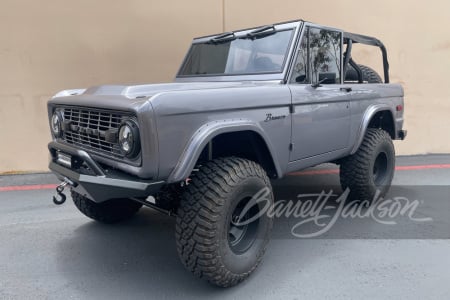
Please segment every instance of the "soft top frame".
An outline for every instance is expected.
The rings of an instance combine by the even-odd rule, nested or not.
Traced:
[[[382,53],[383,64],[384,74],[384,79],[385,83],[389,83],[390,80],[389,75],[389,64],[387,56],[387,52],[386,48],[382,42],[376,38],[363,35],[346,32],[343,32],[344,44],[347,44],[347,54],[345,58],[345,62],[344,66],[347,66],[348,62],[352,62],[351,53],[352,43],[358,43],[373,46],[379,47]],[[357,69],[358,75],[362,71]],[[352,64],[353,68],[355,66]]]

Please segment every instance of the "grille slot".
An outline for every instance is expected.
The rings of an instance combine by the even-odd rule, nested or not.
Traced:
[[[123,156],[117,143],[112,143],[105,140],[105,132],[108,130],[118,130],[123,120],[130,117],[130,114],[120,112],[106,111],[88,108],[76,107],[64,107],[62,110],[65,122],[69,122],[70,130],[65,130],[63,136],[63,140],[68,143],[84,149],[108,154],[117,157],[122,158]]]

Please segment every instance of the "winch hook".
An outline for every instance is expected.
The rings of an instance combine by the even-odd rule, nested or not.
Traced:
[[[66,195],[62,193],[57,193],[57,196],[53,196],[53,200],[54,204],[59,205],[63,204],[66,200]]]
[[[57,195],[55,196],[53,196],[53,200],[54,204],[59,205],[63,204],[66,200],[66,196],[63,192],[65,188],[68,184],[71,184],[72,186],[72,182],[70,180],[66,179],[64,179],[64,181],[59,184],[56,188],[56,191]]]

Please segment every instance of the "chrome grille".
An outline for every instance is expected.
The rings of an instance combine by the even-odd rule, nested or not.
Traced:
[[[106,140],[105,136],[107,131],[118,130],[123,119],[131,117],[128,113],[98,110],[89,108],[71,107],[63,107],[62,112],[64,117],[65,131],[64,129],[63,139],[68,143],[79,147],[88,150],[110,154],[117,157],[122,157],[119,145],[116,143],[112,143]]]

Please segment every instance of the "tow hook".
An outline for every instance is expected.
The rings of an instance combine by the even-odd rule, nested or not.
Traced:
[[[53,200],[54,204],[59,205],[63,204],[66,200],[66,196],[63,192],[66,186],[69,185],[73,186],[74,184],[72,181],[67,178],[64,178],[64,181],[59,184],[56,188],[56,191],[57,195],[55,196],[53,196]]]

